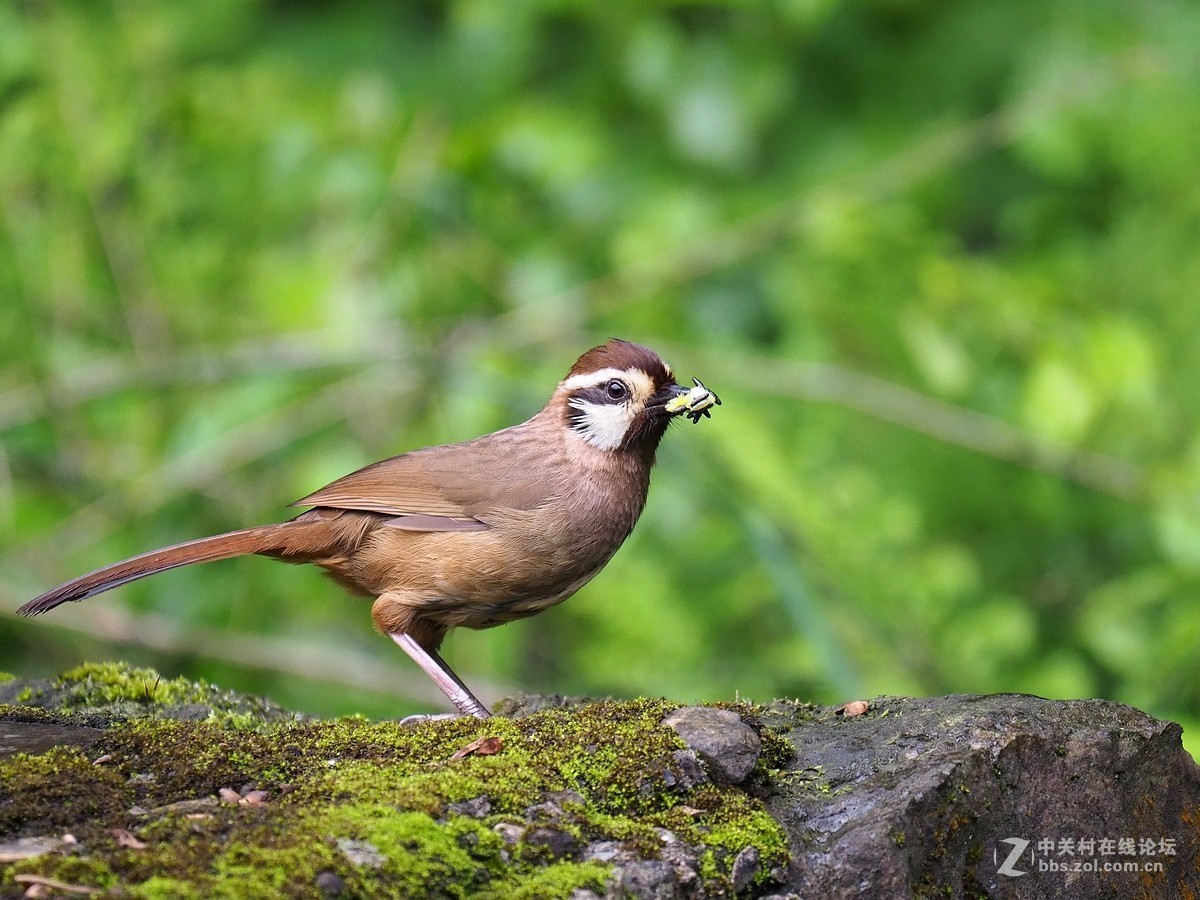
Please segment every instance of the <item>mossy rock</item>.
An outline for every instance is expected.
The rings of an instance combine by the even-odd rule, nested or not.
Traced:
[[[787,864],[786,837],[758,800],[741,789],[711,784],[679,737],[660,722],[675,706],[663,701],[595,702],[573,708],[553,707],[516,718],[434,720],[410,726],[353,717],[324,721],[301,718],[269,704],[127,666],[110,664],[78,668],[53,682],[0,684],[0,718],[6,725],[79,729],[68,745],[0,760],[0,841],[14,859],[3,866],[0,890],[18,896],[31,877],[99,889],[102,894],[152,898],[306,896],[565,897],[604,893],[620,882],[621,866],[666,859],[677,885],[697,896],[766,893]],[[42,838],[45,853],[13,851],[18,838]]]

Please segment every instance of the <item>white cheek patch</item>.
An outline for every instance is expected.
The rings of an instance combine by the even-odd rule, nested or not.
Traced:
[[[631,424],[636,416],[634,408],[629,403],[613,404],[597,404],[578,399],[572,399],[569,404],[581,413],[572,429],[589,444],[597,449],[607,451],[615,450],[620,447]]]

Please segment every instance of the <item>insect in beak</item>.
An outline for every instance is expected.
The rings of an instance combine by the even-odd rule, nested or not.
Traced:
[[[694,423],[698,423],[701,417],[711,417],[711,407],[722,405],[716,393],[705,387],[698,378],[693,377],[694,387],[680,394],[668,401],[665,408],[668,413],[675,415],[682,413]]]

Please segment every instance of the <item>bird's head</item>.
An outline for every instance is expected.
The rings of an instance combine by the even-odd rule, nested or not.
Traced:
[[[581,356],[558,387],[553,400],[560,404],[571,435],[599,451],[636,453],[652,463],[659,442],[670,423],[681,414],[696,421],[713,406],[720,403],[716,395],[697,382],[694,388],[685,388],[677,383],[670,368],[657,353],[643,346],[617,339],[612,339]]]

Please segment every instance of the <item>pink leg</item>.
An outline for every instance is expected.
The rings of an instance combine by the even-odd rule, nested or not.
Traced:
[[[435,683],[462,715],[469,715],[481,718],[490,717],[490,712],[468,689],[436,652],[426,650],[408,634],[394,634],[388,634],[417,664]]]

